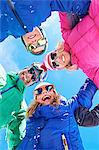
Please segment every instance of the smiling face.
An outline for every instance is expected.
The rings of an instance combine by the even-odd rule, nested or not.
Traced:
[[[43,33],[42,30],[40,30],[37,26],[33,31],[28,33],[23,36],[23,39],[25,43],[27,50],[33,54],[38,54],[36,55],[43,53],[45,50],[47,45],[47,41],[46,38],[45,38]]]
[[[33,83],[32,79],[33,75],[30,73],[29,73],[28,69],[25,69],[23,70],[19,73],[20,79],[24,82],[26,86],[32,85]]]
[[[50,65],[52,69],[63,69],[67,67],[65,66],[68,66],[70,62],[70,54],[62,49],[56,49],[56,50],[49,54],[48,58],[49,60],[49,65]]]
[[[33,67],[29,67],[19,72],[20,79],[24,82],[26,86],[29,86],[33,84],[39,80],[39,74],[38,70],[37,70],[32,66]]]
[[[36,102],[40,103],[38,104],[46,105],[50,105],[56,103],[57,98],[57,94],[55,90],[53,85],[49,84],[50,85],[45,85],[38,88],[39,89],[34,90],[34,95],[36,98]]]

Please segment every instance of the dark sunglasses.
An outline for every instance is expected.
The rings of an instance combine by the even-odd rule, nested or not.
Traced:
[[[34,94],[37,95],[43,94],[42,93],[44,89],[47,91],[52,91],[50,90],[54,88],[53,85],[47,85],[45,86],[43,87],[45,88],[42,87],[35,90],[34,89]]]
[[[51,53],[50,56],[52,61],[51,62],[53,68],[57,68],[59,65],[56,61],[55,63],[54,59],[57,57],[57,53]]]
[[[58,63],[53,61],[52,63],[52,67],[55,68],[59,67],[59,64]]]
[[[42,38],[41,40],[40,38],[37,42],[37,45],[30,44],[27,46],[27,50],[31,52],[32,53],[36,53],[34,52],[33,51],[33,50],[42,46],[45,46],[46,47],[47,42],[46,38]],[[37,52],[36,54],[43,53],[41,52]],[[44,50],[41,51],[45,51],[45,47]]]
[[[32,76],[31,78],[33,82],[36,81],[37,77],[35,73],[35,69],[33,67],[28,70],[28,72],[33,75]]]
[[[50,56],[53,61],[57,56],[57,55],[58,54],[54,53],[49,54],[52,56]]]

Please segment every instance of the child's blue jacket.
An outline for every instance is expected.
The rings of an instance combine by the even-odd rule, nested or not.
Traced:
[[[73,97],[69,100],[63,101],[65,100],[61,100],[61,104],[57,106],[49,106],[51,105],[42,106],[38,107],[32,117],[27,120],[26,131],[26,135],[23,140],[22,142],[17,149],[18,150],[60,150],[64,150],[63,139],[62,141],[62,136],[64,133],[67,142],[68,148],[70,150],[84,150],[80,136],[77,124],[75,120],[74,113],[74,112],[78,107],[82,105],[88,108],[90,108],[92,104],[92,99],[97,89],[94,83],[89,79],[87,79],[85,83],[80,89],[80,90],[77,95]]]

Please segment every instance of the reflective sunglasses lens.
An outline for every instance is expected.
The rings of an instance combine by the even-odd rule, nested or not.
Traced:
[[[42,93],[42,88],[39,88],[34,91],[36,95],[38,95]]]
[[[31,74],[34,74],[35,72],[33,66],[31,69],[30,67],[30,70],[27,71]]]
[[[27,47],[27,50],[31,52],[32,52],[33,49],[36,49],[36,46],[31,44],[30,43]]]
[[[53,89],[53,86],[51,85],[49,85],[45,87],[47,91],[51,91],[49,90]]]
[[[47,41],[46,40],[45,38],[38,40],[38,45],[41,46],[45,45]]]
[[[34,75],[33,74],[32,79],[33,82],[36,81],[36,75]]]
[[[35,45],[31,45],[31,48],[32,50],[37,48],[36,47]]]

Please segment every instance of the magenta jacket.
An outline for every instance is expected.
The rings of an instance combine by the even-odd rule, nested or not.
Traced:
[[[65,41],[64,43],[65,51],[67,51],[71,53],[72,60],[72,64],[77,64],[78,68],[81,68],[86,75],[92,80],[94,81],[94,82],[97,86],[99,89],[99,0],[92,0],[89,10],[89,15],[85,16],[72,30],[71,27],[72,23],[68,16],[68,14],[64,13],[59,13],[61,28],[62,36]]]

